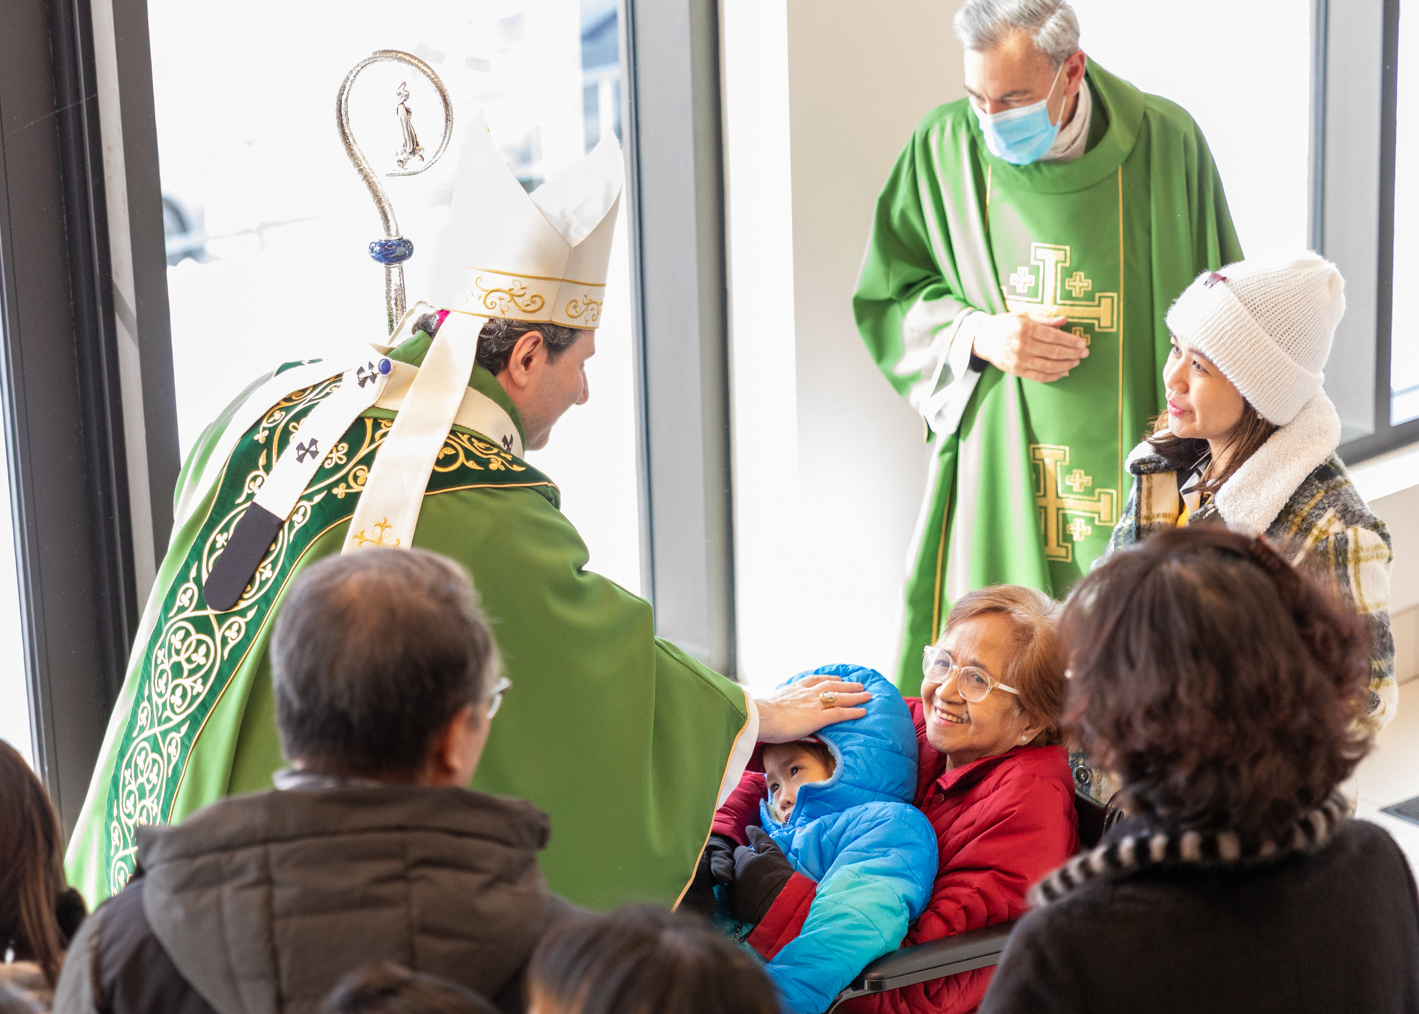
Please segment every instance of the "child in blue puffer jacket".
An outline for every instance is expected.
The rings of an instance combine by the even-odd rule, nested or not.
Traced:
[[[738,827],[734,838],[752,843],[738,848],[717,833],[719,855],[711,855],[721,898],[719,920],[768,959],[767,970],[780,990],[786,1010],[820,1013],[869,962],[897,948],[909,927],[929,902],[938,860],[936,835],[927,817],[912,805],[918,778],[917,738],[909,710],[896,688],[875,670],[839,664],[799,674],[787,683],[825,672],[843,680],[861,682],[873,695],[864,718],[828,726],[807,742],[766,746],[759,759],[767,774],[765,796],[759,800],[761,826]],[[742,920],[762,908],[749,895],[764,893],[763,880],[764,858],[781,868],[769,902],[795,872],[808,880],[807,913],[795,935],[792,926],[755,928]],[[793,871],[770,854],[780,849]],[[715,825],[724,830],[725,807]]]

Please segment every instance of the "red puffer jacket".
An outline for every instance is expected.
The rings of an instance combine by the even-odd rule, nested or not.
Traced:
[[[919,777],[915,803],[935,827],[939,849],[939,866],[931,901],[903,941],[904,947],[1023,916],[1027,890],[1078,850],[1073,781],[1063,747],[1023,747],[945,771],[946,758],[927,743],[922,701],[907,699],[916,726],[919,749]],[[963,1014],[974,1010],[984,996],[994,968],[982,968],[943,979],[860,998],[839,1009],[876,1014]],[[812,902],[814,882],[796,873],[747,942],[768,958],[796,934]],[[750,772],[716,815],[714,830],[744,842],[744,826],[759,823],[758,800],[764,795],[763,776]]]

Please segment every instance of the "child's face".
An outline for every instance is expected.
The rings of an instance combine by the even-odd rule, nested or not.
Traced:
[[[764,750],[763,757],[771,809],[778,822],[785,822],[792,813],[799,787],[803,785],[827,780],[832,774],[831,769],[818,757],[798,744],[784,744],[768,747]]]

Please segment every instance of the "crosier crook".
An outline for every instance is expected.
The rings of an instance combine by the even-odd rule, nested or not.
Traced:
[[[337,128],[347,154],[369,190],[381,217],[385,238],[370,243],[369,251],[372,258],[385,266],[385,285],[388,331],[392,334],[398,320],[404,315],[406,302],[402,264],[413,255],[413,243],[400,235],[392,205],[377,176],[351,132],[349,118],[349,94],[356,77],[369,65],[379,62],[403,63],[417,70],[429,80],[440,98],[444,114],[444,127],[438,149],[416,169],[401,168],[387,173],[389,177],[412,176],[430,169],[445,152],[452,134],[453,120],[451,101],[442,81],[427,63],[408,53],[396,50],[377,50],[357,63],[346,76],[337,95]],[[402,98],[401,107],[407,109]]]

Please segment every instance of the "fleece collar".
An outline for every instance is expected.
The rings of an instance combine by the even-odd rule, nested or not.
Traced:
[[[1216,494],[1213,504],[1230,529],[1251,536],[1263,534],[1272,524],[1303,481],[1332,455],[1340,442],[1341,426],[1336,409],[1323,392],[1318,392],[1301,410],[1290,423],[1278,429],[1232,476]],[[1171,470],[1148,442],[1144,440],[1128,455],[1127,466],[1135,476]]]
[[[1056,901],[1102,877],[1126,875],[1145,868],[1188,866],[1216,868],[1276,860],[1294,853],[1313,851],[1326,843],[1337,826],[1348,817],[1348,803],[1336,792],[1321,806],[1301,816],[1280,840],[1268,839],[1248,845],[1232,830],[1208,832],[1147,829],[1114,835],[1093,850],[1077,856],[1045,878],[1030,893],[1030,901],[1037,907]]]

